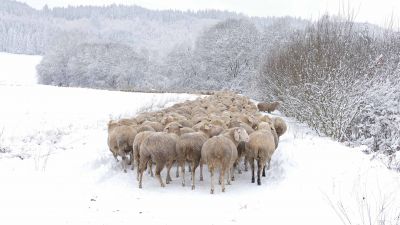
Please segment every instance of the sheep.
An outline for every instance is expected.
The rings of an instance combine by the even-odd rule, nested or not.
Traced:
[[[176,111],[178,113],[185,116],[186,117],[190,116],[191,112],[191,108],[188,106],[183,106],[179,107]]]
[[[262,122],[258,125],[257,130],[270,130],[274,138],[275,146],[275,150],[277,149],[279,142],[279,138],[277,134],[276,130],[272,122],[272,121],[270,122]],[[268,165],[263,167],[262,174],[263,177],[267,176],[266,175],[265,171],[265,167],[267,167],[268,171],[270,169],[270,165],[268,161]]]
[[[139,180],[139,175],[140,175],[139,171],[140,155],[140,147],[142,143],[150,134],[154,133],[154,131],[144,131],[142,132],[137,134],[133,142],[133,158],[137,167],[137,180]],[[152,166],[151,165],[153,164],[150,164],[150,173],[153,178]],[[132,170],[134,167],[134,163],[132,163]]]
[[[275,127],[273,123],[272,122],[268,123],[266,122],[262,122],[258,124],[257,130],[271,130],[272,135],[273,133],[275,145],[275,150],[278,146],[279,142],[279,138]]]
[[[200,162],[201,156],[201,149],[204,143],[208,139],[207,135],[202,132],[195,132],[193,133],[187,133],[182,135],[177,142],[176,148],[178,157],[178,164],[181,168],[182,178],[182,186],[185,186],[185,173],[184,164],[186,160],[190,161],[192,177],[192,190],[195,189],[195,171],[198,166]]]
[[[153,128],[156,132],[161,132],[164,128],[164,127],[161,123],[152,121],[144,121],[142,124],[142,126],[149,126]]]
[[[267,115],[265,115],[260,113],[255,115],[258,121],[263,122],[268,122],[268,123],[272,122],[272,118]]]
[[[231,140],[234,144],[237,147],[241,141],[247,142],[249,139],[249,138],[248,134],[244,128],[240,127],[235,127],[224,131],[221,135],[223,135]]]
[[[137,134],[137,132],[133,127],[119,124],[114,122],[115,121],[110,121],[108,124],[108,145],[110,150],[113,154],[116,160],[118,155],[121,156],[122,160],[123,171],[126,173],[127,172],[126,168],[128,163],[127,160],[127,155],[131,155],[132,157],[132,144]]]
[[[237,153],[237,157],[233,165],[233,169],[231,175],[231,179],[233,182],[235,178],[234,175],[234,170],[237,166],[240,160],[244,155],[243,147],[242,146],[239,148],[240,143],[243,142],[245,142],[244,143],[249,141],[249,136],[245,129],[242,127],[235,127],[225,131],[222,135],[223,135],[228,138],[233,142],[236,147]]]
[[[178,141],[177,147],[178,157],[180,156],[180,160],[178,159],[178,164],[182,169],[182,173],[183,185],[185,182],[185,175],[184,164],[185,160],[183,159],[182,155],[186,155],[186,160],[193,162],[189,166],[189,172],[192,172],[192,189],[194,189],[194,174],[197,167],[200,163],[200,181],[204,180],[203,179],[203,162],[199,159],[201,159],[201,148],[204,142],[209,138],[220,134],[223,130],[221,127],[208,124],[199,127],[198,132],[192,132],[185,135],[181,133],[181,137]],[[181,131],[185,128],[181,128]]]
[[[241,114],[238,118],[238,120],[244,123],[245,123],[250,126],[254,129],[257,125],[259,123],[258,119],[253,116],[245,115],[246,114]]]
[[[208,97],[180,103],[156,112],[148,112],[142,113],[131,119],[121,119],[117,121],[110,121],[109,128],[109,134],[113,133],[115,128],[124,125],[129,126],[137,132],[136,137],[132,143],[131,160],[135,160],[131,168],[137,165],[137,177],[140,189],[142,186],[143,172],[149,165],[151,174],[152,160],[157,165],[156,174],[161,186],[165,186],[159,174],[166,164],[168,170],[166,183],[171,182],[170,170],[175,160],[178,164],[177,175],[180,167],[182,172],[182,185],[185,185],[185,175],[184,166],[186,161],[190,162],[189,168],[192,178],[192,189],[195,189],[195,170],[200,165],[200,180],[203,180],[202,171],[202,164],[207,163],[212,176],[211,193],[214,193],[214,184],[213,177],[215,169],[220,169],[220,183],[222,184],[226,177],[229,183],[234,180],[234,171],[242,157],[245,156],[245,170],[247,166],[246,162],[251,161],[251,157],[257,149],[262,153],[267,152],[263,163],[258,159],[265,177],[265,167],[269,168],[271,156],[278,146],[279,137],[284,134],[287,128],[283,120],[273,119],[259,112],[263,111],[247,97],[238,95],[229,91],[220,91]],[[271,151],[268,145],[255,148],[254,140],[259,135],[267,137],[266,132],[270,135],[268,140],[273,143]],[[204,150],[205,144],[213,140],[214,144],[209,144],[208,150]],[[252,178],[254,183],[254,159],[253,157]],[[119,155],[118,151],[112,150],[115,158]],[[213,158],[212,154],[222,156],[226,158]],[[251,135],[251,143],[244,142],[249,140]],[[225,192],[225,183],[222,188]],[[257,181],[261,184],[259,176]],[[221,145],[213,145],[217,142]],[[237,172],[241,173],[239,167]],[[175,146],[171,143],[175,141]]]
[[[193,128],[185,127],[181,128],[180,131],[181,135],[188,133],[192,133],[196,132]]]
[[[251,103],[247,105],[243,108],[247,111],[247,112],[254,113],[258,111],[258,107],[253,103]]]
[[[211,177],[211,188],[210,193],[214,195],[214,173],[215,169],[220,168],[220,180],[222,187],[222,192],[225,192],[225,184],[224,180],[226,171],[228,175],[227,183],[230,184],[230,180],[229,171],[237,157],[237,151],[235,146],[233,142],[228,138],[222,135],[218,135],[211,138],[206,141],[203,145],[201,150],[201,154],[202,160],[206,162],[208,166]]]
[[[108,133],[109,134],[110,134],[112,130],[116,127],[120,126],[121,125],[118,121],[112,120],[110,120],[107,125]]]
[[[194,126],[199,123],[203,121],[207,121],[209,120],[207,115],[197,114],[193,116],[191,120],[191,121],[194,125]]]
[[[283,119],[279,117],[275,117],[273,120],[273,124],[275,128],[276,132],[278,136],[279,137],[283,135],[286,131],[287,130],[287,126]]]
[[[167,124],[164,129],[164,132],[169,133],[176,134],[177,136],[181,136],[181,130],[183,127],[180,123],[176,122],[172,122],[168,124]],[[179,166],[177,166],[176,173],[176,177],[179,177]]]
[[[194,126],[194,124],[189,120],[185,119],[182,119],[175,121],[179,123],[184,127],[188,127],[190,128]]]
[[[141,124],[147,120],[148,120],[148,118],[152,117],[150,113],[148,112],[143,112],[145,113],[141,113],[134,118],[138,124]]]
[[[119,119],[118,122],[120,125],[135,126],[139,125],[138,124],[136,120],[137,119],[129,119],[123,118],[125,119]]]
[[[218,108],[212,104],[209,104],[206,109],[208,114],[217,113],[219,112]]]
[[[256,131],[249,135],[249,141],[246,145],[246,157],[251,167],[252,171],[252,175],[251,182],[253,183],[255,182],[254,165],[254,161],[257,160],[257,167],[258,165],[257,174],[257,184],[261,186],[261,177],[260,179],[261,172],[264,168],[267,162],[269,164],[273,153],[275,150],[275,144],[274,137],[270,129],[267,125],[264,129]]]
[[[231,113],[240,112],[240,109],[236,106],[230,105],[228,109],[228,111],[233,112]]]
[[[215,119],[211,119],[210,123],[214,125],[220,126],[221,127],[225,129],[229,128],[228,127],[227,124],[228,123],[221,119],[213,118]]]
[[[180,123],[176,122],[172,122],[168,124],[167,124],[164,129],[164,132],[171,133],[173,133],[177,135],[178,136],[182,135],[181,134],[181,130],[183,127]]]
[[[150,131],[155,132],[155,129],[152,127],[148,125],[141,125],[137,127],[137,132],[140,133],[146,131]]]
[[[235,120],[231,120],[231,122],[230,122],[228,127],[231,128],[237,127],[241,127],[245,129],[248,134],[250,134],[255,131],[254,130],[252,127],[245,123]]]
[[[211,137],[216,136],[220,134],[226,130],[222,127],[217,125],[211,124],[206,124],[204,125],[207,130],[207,126],[210,127],[209,136]],[[204,128],[202,127],[199,129],[201,130]]]
[[[214,192],[214,171],[216,168],[220,168],[220,177],[219,181],[222,186],[222,192],[225,192],[225,172],[229,173],[228,174],[227,179],[227,183],[230,184],[231,176],[231,169],[236,161],[237,159],[237,146],[239,142],[244,141],[248,141],[248,136],[246,132],[243,128],[234,128],[228,130],[222,134],[213,137],[207,140],[203,145],[201,152],[202,161],[207,163],[211,176],[211,194],[215,193]]]
[[[170,115],[165,115],[167,116],[164,116],[161,120],[162,125],[165,125],[169,123],[173,122],[177,120],[176,118]]]
[[[155,177],[159,180],[161,187],[165,187],[160,174],[162,170],[166,165],[167,169],[167,173],[166,184],[169,184],[172,180],[170,176],[170,170],[177,156],[176,151],[176,143],[178,139],[177,135],[173,133],[158,132],[154,132],[144,139],[140,147],[140,158],[139,171],[140,175],[139,180],[139,188],[142,188],[143,173],[146,168],[148,163],[150,159],[156,163]]]
[[[257,107],[259,110],[260,111],[271,113],[271,112],[276,110],[279,107],[280,103],[276,101],[275,102],[269,103],[259,103],[258,102]]]
[[[199,131],[201,127],[205,125],[205,124],[209,124],[208,120],[202,120],[204,121],[200,121],[200,122],[195,124],[192,128],[193,129],[196,131]]]
[[[167,125],[168,123],[175,122],[182,120],[186,120],[186,117],[176,112],[176,109],[172,108],[169,108],[167,113],[164,115],[160,121],[162,125]],[[165,110],[167,110],[166,108]]]

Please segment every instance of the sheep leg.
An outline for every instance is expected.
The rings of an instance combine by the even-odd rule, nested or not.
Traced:
[[[225,177],[225,173],[226,169],[225,167],[221,167],[220,175],[221,177],[222,185],[221,183],[222,187],[221,188],[222,192],[225,192],[225,183],[224,181]],[[228,178],[229,180],[229,177]]]
[[[204,163],[200,162],[200,181],[203,181],[203,164]]]
[[[170,175],[170,171],[173,165],[173,161],[171,162],[167,162],[167,171],[166,184],[169,184],[172,180]]]
[[[126,171],[127,165],[127,161],[126,163],[127,159],[126,154],[124,152],[120,151],[119,153],[120,153],[122,159],[121,162],[123,169],[124,172],[127,173],[127,169]]]
[[[139,177],[139,188],[142,188],[142,184],[143,172],[145,171],[141,170]]]
[[[140,162],[140,164],[138,168],[139,184],[139,188],[142,188],[142,180],[144,171],[148,168],[147,167],[148,160],[146,160],[142,159],[144,160]]]
[[[235,163],[234,165],[236,169],[237,167],[238,174],[242,174],[242,172],[240,166],[240,157]],[[234,177],[233,178],[234,180]]]
[[[195,188],[195,171],[198,166],[199,163],[194,160],[192,162],[192,172],[191,170],[192,178],[192,190],[196,189]]]
[[[252,174],[251,183],[255,183],[255,170],[254,159],[250,159],[249,162],[250,162],[250,166],[252,171]]]
[[[134,164],[135,164],[133,152],[130,153],[130,158],[129,165],[131,165],[131,170],[134,170]]]
[[[215,187],[214,186],[214,168],[210,167],[209,167],[211,178],[211,188],[210,193],[213,194],[214,194]]]
[[[129,159],[127,165],[132,165],[132,152],[130,152],[129,155]]]
[[[150,158],[149,163],[149,171],[148,172],[151,176],[152,178],[154,176],[152,168],[153,164],[152,160]]]
[[[182,161],[178,164],[180,165],[176,167],[179,168],[179,166],[181,167],[182,179],[182,185],[184,188],[185,184],[185,168],[184,170],[185,163],[186,162]]]
[[[179,176],[179,165],[177,162],[176,173],[176,178],[180,177]],[[181,170],[185,171],[184,170],[184,163]]]
[[[248,169],[248,160],[247,156],[245,156],[244,163],[245,169],[244,169],[247,173]]]
[[[139,163],[136,164],[138,164],[136,174],[137,172],[137,174],[136,178],[138,182],[139,180],[140,172],[140,168]],[[142,173],[147,170],[147,162],[144,166],[143,171]]]
[[[260,162],[262,161],[259,159],[257,161],[257,168],[258,166],[257,171],[257,185],[261,185],[261,179],[260,175],[261,177],[261,172],[264,164]]]
[[[137,167],[137,179],[139,182],[139,174],[140,162],[140,158],[139,154],[135,154],[134,159],[135,162]],[[147,168],[147,163],[146,166],[145,171]]]
[[[268,171],[270,169],[270,165],[271,159],[270,157],[267,161],[268,164],[267,169]]]
[[[138,169],[142,168],[140,166],[140,162],[139,161],[135,162],[137,163],[137,179],[139,182],[140,170]],[[147,170],[147,162],[144,166],[143,172]]]
[[[265,171],[266,165],[264,165],[262,171],[262,177],[266,177],[266,172]]]
[[[239,167],[237,162],[236,161],[233,165],[232,170],[230,168],[229,171],[230,171],[228,175],[229,175],[231,180],[234,181],[235,179],[234,173],[235,169]],[[239,169],[238,169],[239,171],[241,170]],[[229,183],[230,185],[230,182]]]
[[[164,166],[164,163],[158,162],[160,163],[156,163],[156,168],[155,175],[158,180],[159,180],[161,187],[165,187],[165,184],[163,182],[160,174]]]
[[[225,171],[227,171],[227,184],[230,185],[231,185],[231,182],[232,176],[234,181],[233,172],[234,174],[234,168],[232,167],[233,168],[229,168]]]
[[[118,162],[119,162],[117,153],[113,151],[111,151],[111,148],[110,150],[112,153],[117,163]]]

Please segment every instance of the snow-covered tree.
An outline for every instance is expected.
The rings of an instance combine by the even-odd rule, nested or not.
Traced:
[[[256,49],[259,43],[259,33],[255,26],[249,20],[243,19],[229,19],[212,26],[200,35],[196,42],[195,53],[196,58],[199,62],[203,79],[207,81],[211,88],[231,88],[236,90],[240,90],[243,84],[250,74],[255,72],[258,63],[257,58]]]

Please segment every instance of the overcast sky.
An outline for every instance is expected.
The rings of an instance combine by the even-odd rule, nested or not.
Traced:
[[[17,0],[27,3],[36,8],[42,8],[46,3],[50,7],[58,6],[77,5],[108,5],[113,3],[131,5],[135,4],[152,9],[178,9],[182,10],[215,9],[226,10],[244,13],[251,16],[284,16],[288,15],[292,16],[301,17],[307,19],[315,19],[326,12],[337,14],[340,8],[339,4],[349,5],[355,12],[356,20],[360,22],[369,22],[385,26],[387,25],[390,18],[394,17],[396,27],[398,27],[400,16],[400,0],[317,0],[129,0],[39,0]]]

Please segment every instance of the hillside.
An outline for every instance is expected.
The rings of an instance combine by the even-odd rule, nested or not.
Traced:
[[[199,33],[206,28],[229,18],[248,18],[252,20],[260,30],[263,30],[279,18],[251,18],[244,15],[231,12],[215,10],[209,10],[194,12],[189,11],[161,10],[151,10],[138,6],[111,5],[102,7],[96,6],[83,6],[62,8],[58,7],[50,9],[46,7],[41,10],[37,10],[24,3],[11,0],[0,0],[0,51],[13,53],[34,54],[39,54],[43,55],[48,47],[66,33],[80,33],[90,40],[94,40],[124,44],[134,47],[138,51],[148,51],[150,55],[154,57],[165,56],[175,45],[185,43],[193,44]],[[304,21],[292,18],[286,18],[297,26],[305,25]]]
[[[10,66],[0,68],[0,96],[4,96],[0,113],[0,180],[0,200],[0,224],[130,224],[135,223],[158,224],[185,224],[195,220],[194,224],[242,224],[251,221],[265,221],[272,224],[340,224],[341,220],[337,213],[345,220],[340,208],[341,204],[352,224],[363,224],[371,216],[373,224],[380,224],[385,215],[386,224],[396,224],[400,200],[400,175],[387,169],[384,165],[355,149],[347,147],[328,138],[319,137],[307,127],[290,118],[284,118],[289,125],[288,131],[282,138],[278,148],[272,159],[272,164],[261,186],[250,183],[250,171],[237,176],[237,180],[223,194],[218,187],[215,195],[209,195],[209,175],[205,169],[205,180],[197,183],[195,192],[188,187],[183,188],[176,178],[165,188],[160,188],[156,179],[145,176],[143,189],[138,189],[134,172],[122,173],[120,164],[116,163],[108,149],[106,141],[106,124],[109,119],[135,115],[139,111],[150,108],[155,109],[198,97],[193,95],[131,93],[77,88],[67,88],[39,85],[32,82],[19,82],[18,80],[35,81],[34,67],[40,58],[36,56],[22,56],[1,53],[1,62]],[[15,61],[26,65],[22,71]],[[383,203],[385,208],[380,215],[379,210]]]

